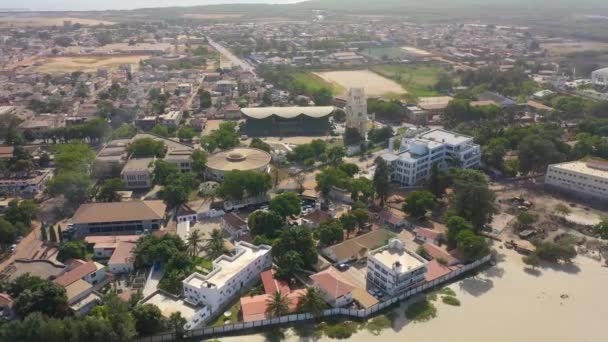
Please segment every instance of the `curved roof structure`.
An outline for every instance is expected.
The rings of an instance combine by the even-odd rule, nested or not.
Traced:
[[[248,117],[256,119],[264,119],[274,115],[275,116],[286,119],[290,119],[295,118],[301,115],[307,116],[313,118],[320,118],[328,116],[336,109],[332,106],[313,106],[311,107],[256,107],[242,108],[241,110],[242,114]]]
[[[263,150],[252,148],[236,148],[230,150],[219,152],[209,156],[207,162],[207,167],[212,170],[222,171],[225,172],[235,170],[243,171],[256,170],[268,165],[271,160],[271,155]]]

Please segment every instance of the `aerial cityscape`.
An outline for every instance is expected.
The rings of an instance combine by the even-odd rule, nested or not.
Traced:
[[[602,290],[608,279],[608,3],[597,0],[526,0],[405,0],[215,1],[55,2],[4,2],[0,7],[0,341],[372,341],[604,341],[608,294]]]

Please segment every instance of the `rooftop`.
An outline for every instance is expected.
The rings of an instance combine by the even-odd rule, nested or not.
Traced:
[[[207,275],[203,275],[199,273],[194,273],[184,280],[185,283],[197,288],[202,288],[203,286],[220,288],[224,286],[226,282],[246,267],[257,258],[270,252],[271,246],[261,245],[257,246],[241,241],[236,244],[236,254],[231,256],[223,255],[213,261],[213,271]]]
[[[327,255],[335,261],[343,261],[351,259],[357,259],[366,256],[368,251],[384,243],[390,236],[390,231],[383,229],[379,229],[357,237],[329,247],[324,250]]]
[[[33,276],[37,276],[43,279],[49,279],[55,277],[64,272],[65,268],[63,265],[59,265],[47,260],[15,260],[14,263],[6,267],[4,272],[8,273],[8,280],[12,281],[24,274],[28,273]]]
[[[92,273],[96,271],[98,267],[95,262],[91,261],[77,267],[55,279],[55,282],[60,285],[66,287]]]
[[[400,266],[404,273],[424,265],[425,263],[422,258],[406,250],[401,241],[394,239],[389,242],[389,244],[374,251],[371,254],[376,260],[388,268],[397,271],[396,268]]]
[[[604,178],[608,178],[608,162],[593,160],[591,161],[576,161],[550,165],[550,167],[568,171],[576,172],[581,173],[592,176]]]
[[[209,156],[207,163],[207,167],[211,169],[225,172],[235,170],[246,171],[259,169],[269,164],[272,158],[270,154],[262,150],[253,148],[236,148],[230,150],[219,152]]]
[[[151,169],[151,165],[154,161],[154,158],[135,158],[127,161],[127,162],[123,168],[122,172],[144,171],[148,171]]]
[[[81,205],[74,215],[71,220],[73,224],[83,224],[105,222],[130,221],[143,220],[159,220],[163,218],[167,206],[161,200],[154,200],[152,201],[135,201],[107,203],[87,203]]]
[[[275,116],[286,119],[291,119],[302,115],[314,118],[320,118],[328,116],[334,112],[335,108],[331,106],[312,106],[310,107],[258,107],[242,108],[241,110],[242,114],[248,117],[256,119],[264,119],[274,115]]]
[[[467,142],[472,141],[473,138],[469,136],[456,133],[441,129],[433,129],[433,130],[423,133],[417,136],[417,138],[422,139],[429,140],[437,142],[444,142],[452,145],[456,145]]]
[[[116,247],[111,257],[108,262],[108,265],[115,264],[126,264],[134,262],[134,251],[136,244],[132,242],[120,242]]]
[[[325,270],[315,274],[310,277],[316,286],[322,289],[330,296],[334,299],[341,297],[349,293],[355,289],[355,286],[348,282],[337,269],[333,267],[329,267],[329,268]]]

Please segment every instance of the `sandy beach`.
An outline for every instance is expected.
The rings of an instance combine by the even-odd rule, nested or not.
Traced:
[[[461,307],[454,307],[443,304],[440,299],[434,302],[437,307],[437,317],[428,322],[420,323],[406,322],[402,315],[394,321],[392,329],[386,329],[378,337],[364,330],[351,337],[349,341],[365,341],[380,340],[384,342],[411,341],[463,342],[480,341],[507,342],[519,341],[586,342],[606,341],[606,324],[608,320],[608,292],[604,288],[608,282],[608,268],[601,267],[599,263],[585,257],[578,257],[573,265],[554,268],[541,268],[538,273],[526,271],[519,255],[510,250],[500,249],[500,263],[476,276],[451,285],[461,303]],[[301,341],[291,329],[285,332],[287,341]],[[266,341],[262,335],[246,336],[247,341]],[[223,341],[242,341],[245,336],[219,339]],[[324,336],[321,341],[331,341]],[[399,312],[405,311],[400,307]]]

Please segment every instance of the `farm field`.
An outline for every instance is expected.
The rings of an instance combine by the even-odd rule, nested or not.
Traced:
[[[329,82],[323,78],[316,74],[310,73],[295,73],[291,75],[292,79],[292,86],[304,89],[304,93],[310,94],[314,93],[324,88],[330,89],[333,95],[337,95],[341,94],[345,92],[345,88],[339,84],[334,82]]]
[[[73,72],[76,71],[89,72],[93,72],[100,68],[108,68],[113,69],[123,64],[132,64],[139,65],[140,60],[144,60],[150,57],[147,55],[136,55],[132,56],[99,57],[93,57],[89,56],[85,57],[59,57],[47,58],[40,66],[36,66],[35,69],[37,72],[53,74]]]
[[[604,42],[588,41],[574,41],[570,42],[550,43],[545,43],[541,44],[541,48],[548,50],[550,54],[555,55],[562,55],[580,52],[587,51],[595,51],[608,50],[608,43]]]
[[[326,81],[337,84],[345,89],[356,87],[364,88],[367,95],[370,96],[386,96],[407,94],[407,90],[403,88],[400,84],[388,78],[382,76],[369,70],[355,70],[353,71],[342,71],[320,72],[314,74]]]
[[[114,25],[114,22],[86,18],[66,17],[54,17],[32,16],[0,16],[0,27],[28,27],[26,26],[34,27],[57,26],[62,26],[64,21],[70,21],[74,24],[78,23],[82,25],[90,26],[101,25]]]
[[[436,96],[440,95],[438,92],[432,89],[437,81],[440,74],[443,70],[441,67],[435,66],[396,65],[382,65],[370,68],[372,71],[378,74],[391,79],[399,83],[411,94],[418,97],[423,96]]]

